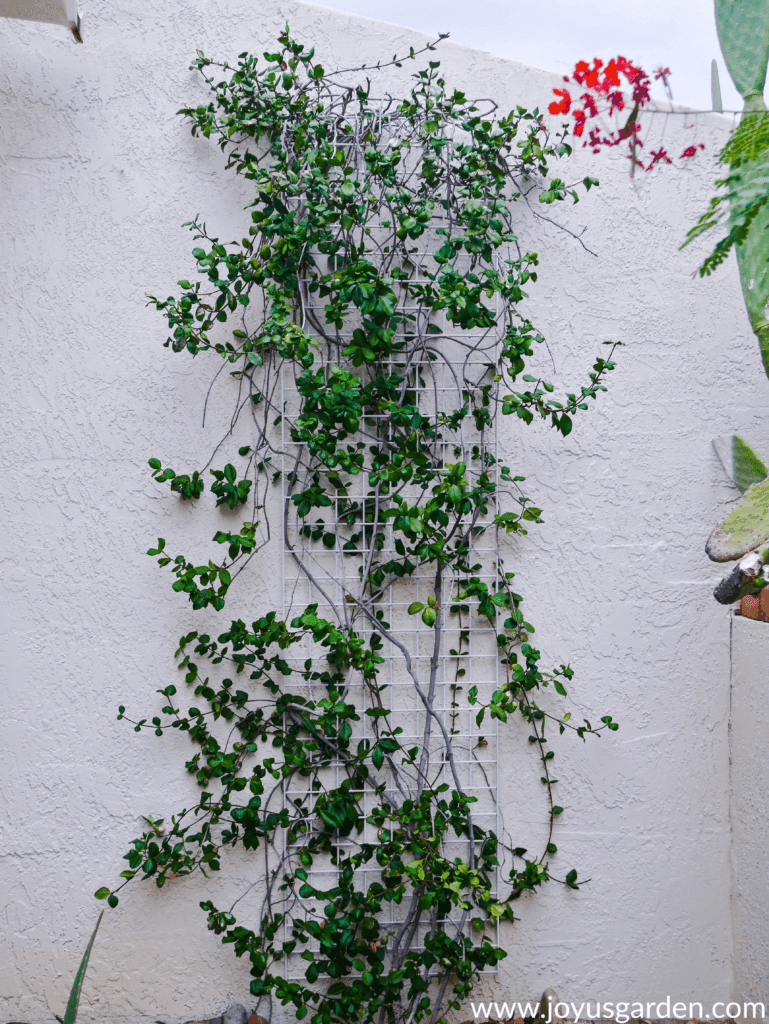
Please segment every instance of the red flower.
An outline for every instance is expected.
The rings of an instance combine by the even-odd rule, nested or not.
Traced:
[[[608,96],[609,104],[609,114],[611,115],[616,110],[617,112],[624,110],[625,104],[623,95],[620,91],[610,92]]]
[[[633,88],[633,101],[643,105],[649,100],[650,79],[643,69],[634,65],[624,57],[619,56],[610,60],[606,65],[598,58],[593,58],[592,67],[587,61],[579,61],[574,67],[573,80],[598,94],[609,95],[614,89],[614,96],[620,85],[620,74],[624,75],[628,82]],[[619,100],[611,100],[610,114],[615,109],[622,109]]]
[[[574,131],[574,135],[578,137],[582,136],[584,130],[586,118],[585,113],[583,110],[578,109],[574,111],[575,124]]]
[[[696,145],[691,145],[684,150],[680,158],[689,158],[695,156],[698,148],[702,149],[706,148],[701,143]]]
[[[565,89],[553,89],[554,94],[563,98],[557,102],[551,102],[548,108],[550,113],[554,115],[565,114],[569,112],[571,105],[571,97],[569,91]]]
[[[600,88],[599,84],[600,74],[600,69],[603,65],[603,62],[597,58],[594,58],[594,66],[584,77],[584,84],[589,88],[595,89]]]
[[[646,77],[641,68],[635,66],[624,57],[618,55],[616,62],[618,69],[623,73],[630,84],[634,84],[640,77]]]
[[[658,162],[663,161],[672,165],[672,161],[669,157],[665,149],[661,147],[658,151],[651,151],[652,159],[648,166],[646,168],[647,171],[651,170]]]
[[[649,78],[642,73],[634,82],[633,93],[633,102],[643,105],[649,100],[650,96],[649,88],[650,84]]]
[[[618,88],[620,84],[619,73],[619,68],[617,63],[614,59],[610,60],[605,69],[604,76],[604,81],[605,91],[612,87]]]
[[[671,71],[669,68],[660,66],[656,68],[654,72],[654,76],[655,80],[662,79],[665,84],[667,79],[671,75]]]
[[[590,68],[589,64],[584,61],[579,61],[575,66],[573,78],[580,84],[584,84],[585,75],[589,72]]]
[[[580,98],[584,104],[586,116],[595,117],[598,115],[598,111],[595,100],[590,93],[584,93]]]
[[[591,146],[594,153],[599,153],[601,145],[611,145],[610,140],[601,138],[600,131],[598,128],[593,128],[589,133],[589,137],[585,144]]]

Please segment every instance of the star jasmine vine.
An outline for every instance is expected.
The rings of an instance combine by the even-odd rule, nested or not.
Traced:
[[[205,563],[172,553],[162,537],[149,551],[193,610],[218,613],[238,601],[258,610],[223,623],[215,635],[196,629],[181,637],[176,654],[185,683],[161,687],[162,709],[133,728],[186,733],[191,751],[185,767],[200,787],[194,806],[147,818],[145,831],[129,844],[121,883],[96,892],[115,907],[123,885],[149,878],[159,887],[196,871],[216,873],[236,846],[253,855],[253,881],[241,904],[200,903],[210,928],[247,963],[261,1011],[326,1024],[436,1024],[468,997],[477,978],[507,955],[497,939],[499,922],[513,923],[515,900],[551,879],[577,889],[577,871],[556,871],[553,828],[563,809],[555,800],[551,733],[597,734],[618,729],[611,716],[577,725],[559,703],[574,672],[566,663],[546,671],[499,547],[542,517],[520,488],[523,478],[499,459],[495,435],[498,415],[548,423],[564,436],[604,386],[613,350],[593,363],[582,386],[558,399],[553,384],[524,370],[542,336],[520,307],[537,275],[537,254],[521,246],[519,235],[531,221],[515,210],[580,199],[597,181],[567,183],[549,168],[570,151],[565,131],[551,138],[538,111],[518,107],[506,114],[448,87],[435,60],[416,73],[406,99],[378,98],[364,67],[329,74],[286,28],[275,51],[219,64],[199,51],[195,64],[211,91],[210,102],[181,110],[194,135],[214,140],[252,190],[248,235],[225,244],[196,217],[190,277],[179,280],[177,294],[150,300],[167,321],[171,351],[215,359],[233,376],[235,425],[249,421],[249,444],[217,449],[222,465],[179,473],[152,457],[152,475],[181,501],[203,503],[211,490],[217,527]],[[528,746],[541,765],[545,843],[533,853],[494,830],[476,797],[489,741],[479,730],[514,716],[528,723]],[[277,545],[293,575],[289,598],[249,587],[249,571]]]

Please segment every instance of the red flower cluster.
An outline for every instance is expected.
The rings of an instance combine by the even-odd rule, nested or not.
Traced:
[[[572,77],[564,76],[564,81],[568,82],[572,80],[587,90],[579,97],[582,107],[574,110],[575,125],[574,134],[582,137],[586,120],[598,116],[600,99],[605,99],[608,104],[608,113],[624,110],[625,98],[621,90],[622,75],[631,87],[633,103],[642,106],[648,101],[650,82],[648,75],[623,57],[619,56],[606,63],[595,57],[592,66],[586,61],[577,62]],[[567,89],[555,89],[554,93],[561,97],[560,101],[551,103],[548,108],[551,114],[566,114],[571,110],[572,98]],[[601,144],[607,144],[602,139]]]
[[[617,56],[604,67],[603,62],[595,57],[592,69],[586,61],[577,62],[572,79],[597,93],[609,96],[621,87],[621,74],[633,88],[633,100],[644,102],[649,99],[649,77],[640,67],[635,66],[622,56]]]
[[[583,60],[577,63],[571,76],[564,76],[564,83],[575,82],[585,90],[576,100],[567,88],[554,89],[557,100],[549,104],[549,112],[553,115],[569,114],[574,118],[573,134],[582,138],[589,121],[604,113],[610,115],[624,111],[628,98],[621,88],[629,86],[632,106],[625,124],[615,131],[604,132],[596,126],[589,129],[582,145],[589,146],[597,153],[601,147],[616,146],[627,140],[633,165],[644,168],[637,151],[644,145],[640,136],[641,124],[638,116],[650,99],[651,78],[642,68],[633,64],[624,57],[618,56],[605,63],[594,57],[592,64]],[[645,170],[650,170],[658,163],[673,163],[663,147],[653,152]],[[671,71],[666,67],[658,67],[654,73],[654,79],[662,81],[667,93],[671,97],[668,81]],[[693,157],[698,147],[689,145],[681,157]]]
[[[691,145],[686,148],[681,155],[681,158],[689,158],[695,156],[698,148],[701,149],[705,149],[704,145],[701,143],[696,145]]]

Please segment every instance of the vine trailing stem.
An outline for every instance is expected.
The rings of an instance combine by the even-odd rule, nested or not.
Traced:
[[[281,505],[283,552],[296,577],[285,580],[287,612],[268,607],[272,595],[259,592],[260,613],[250,624],[236,617],[215,637],[195,629],[178,642],[179,667],[197,703],[183,712],[177,686],[164,686],[162,714],[132,721],[135,729],[186,733],[194,751],[185,766],[201,788],[194,806],[155,820],[129,846],[121,885],[96,892],[115,907],[120,888],[137,878],[166,881],[221,868],[223,851],[239,846],[260,856],[263,867],[226,911],[204,900],[209,927],[250,964],[252,992],[271,1016],[278,1005],[314,1024],[439,1024],[468,997],[478,977],[506,956],[496,937],[499,921],[514,921],[512,903],[549,879],[556,816],[545,723],[585,736],[618,729],[611,715],[577,727],[566,712],[539,708],[546,688],[565,698],[571,667],[543,670],[509,572],[501,570],[498,539],[542,520],[496,452],[497,418],[514,414],[525,426],[543,418],[564,436],[604,386],[614,350],[597,360],[582,388],[556,400],[552,383],[523,371],[542,337],[520,309],[528,282],[536,282],[537,253],[521,251],[514,201],[551,203],[577,199],[577,189],[550,175],[550,164],[571,152],[564,132],[551,139],[539,114],[520,107],[505,115],[448,87],[435,60],[416,73],[406,99],[373,99],[371,82],[349,85],[349,71],[328,74],[286,29],[275,52],[219,65],[200,52],[195,63],[212,93],[210,102],[181,110],[194,134],[214,139],[253,188],[248,236],[225,245],[194,219],[196,281],[181,279],[176,296],[149,299],[167,320],[172,351],[217,355],[238,383],[229,431],[216,450],[232,445],[243,410],[251,412],[250,440],[221,469],[209,459],[210,490],[227,517],[212,539],[222,552],[202,564],[166,553],[163,537],[150,551],[197,612],[216,613],[247,587],[245,570],[274,545],[269,509]],[[532,726],[547,796],[546,844],[538,856],[498,840],[496,796],[480,730],[484,719],[504,723],[517,714]],[[178,474],[152,457],[153,476],[185,501],[199,501],[206,487],[202,471]],[[504,669],[504,683],[473,672],[460,698],[472,651]],[[476,766],[485,782],[486,806],[472,782]],[[562,883],[578,888],[575,868]],[[233,530],[236,513],[251,516]]]

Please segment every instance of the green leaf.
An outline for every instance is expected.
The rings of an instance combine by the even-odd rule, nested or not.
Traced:
[[[413,615],[423,610],[425,606],[422,602],[416,601],[409,605],[407,610],[409,615]]]
[[[767,467],[764,462],[744,439],[737,435],[733,435],[732,444],[734,479],[735,484],[743,494],[752,485],[767,478]]]
[[[104,886],[97,890],[94,894],[95,898],[99,900],[105,900],[109,895],[111,890],[108,887]]]
[[[93,945],[104,911],[102,911],[99,916],[76,975],[70,995],[62,1024],[75,1024],[77,1016],[84,978]]]

